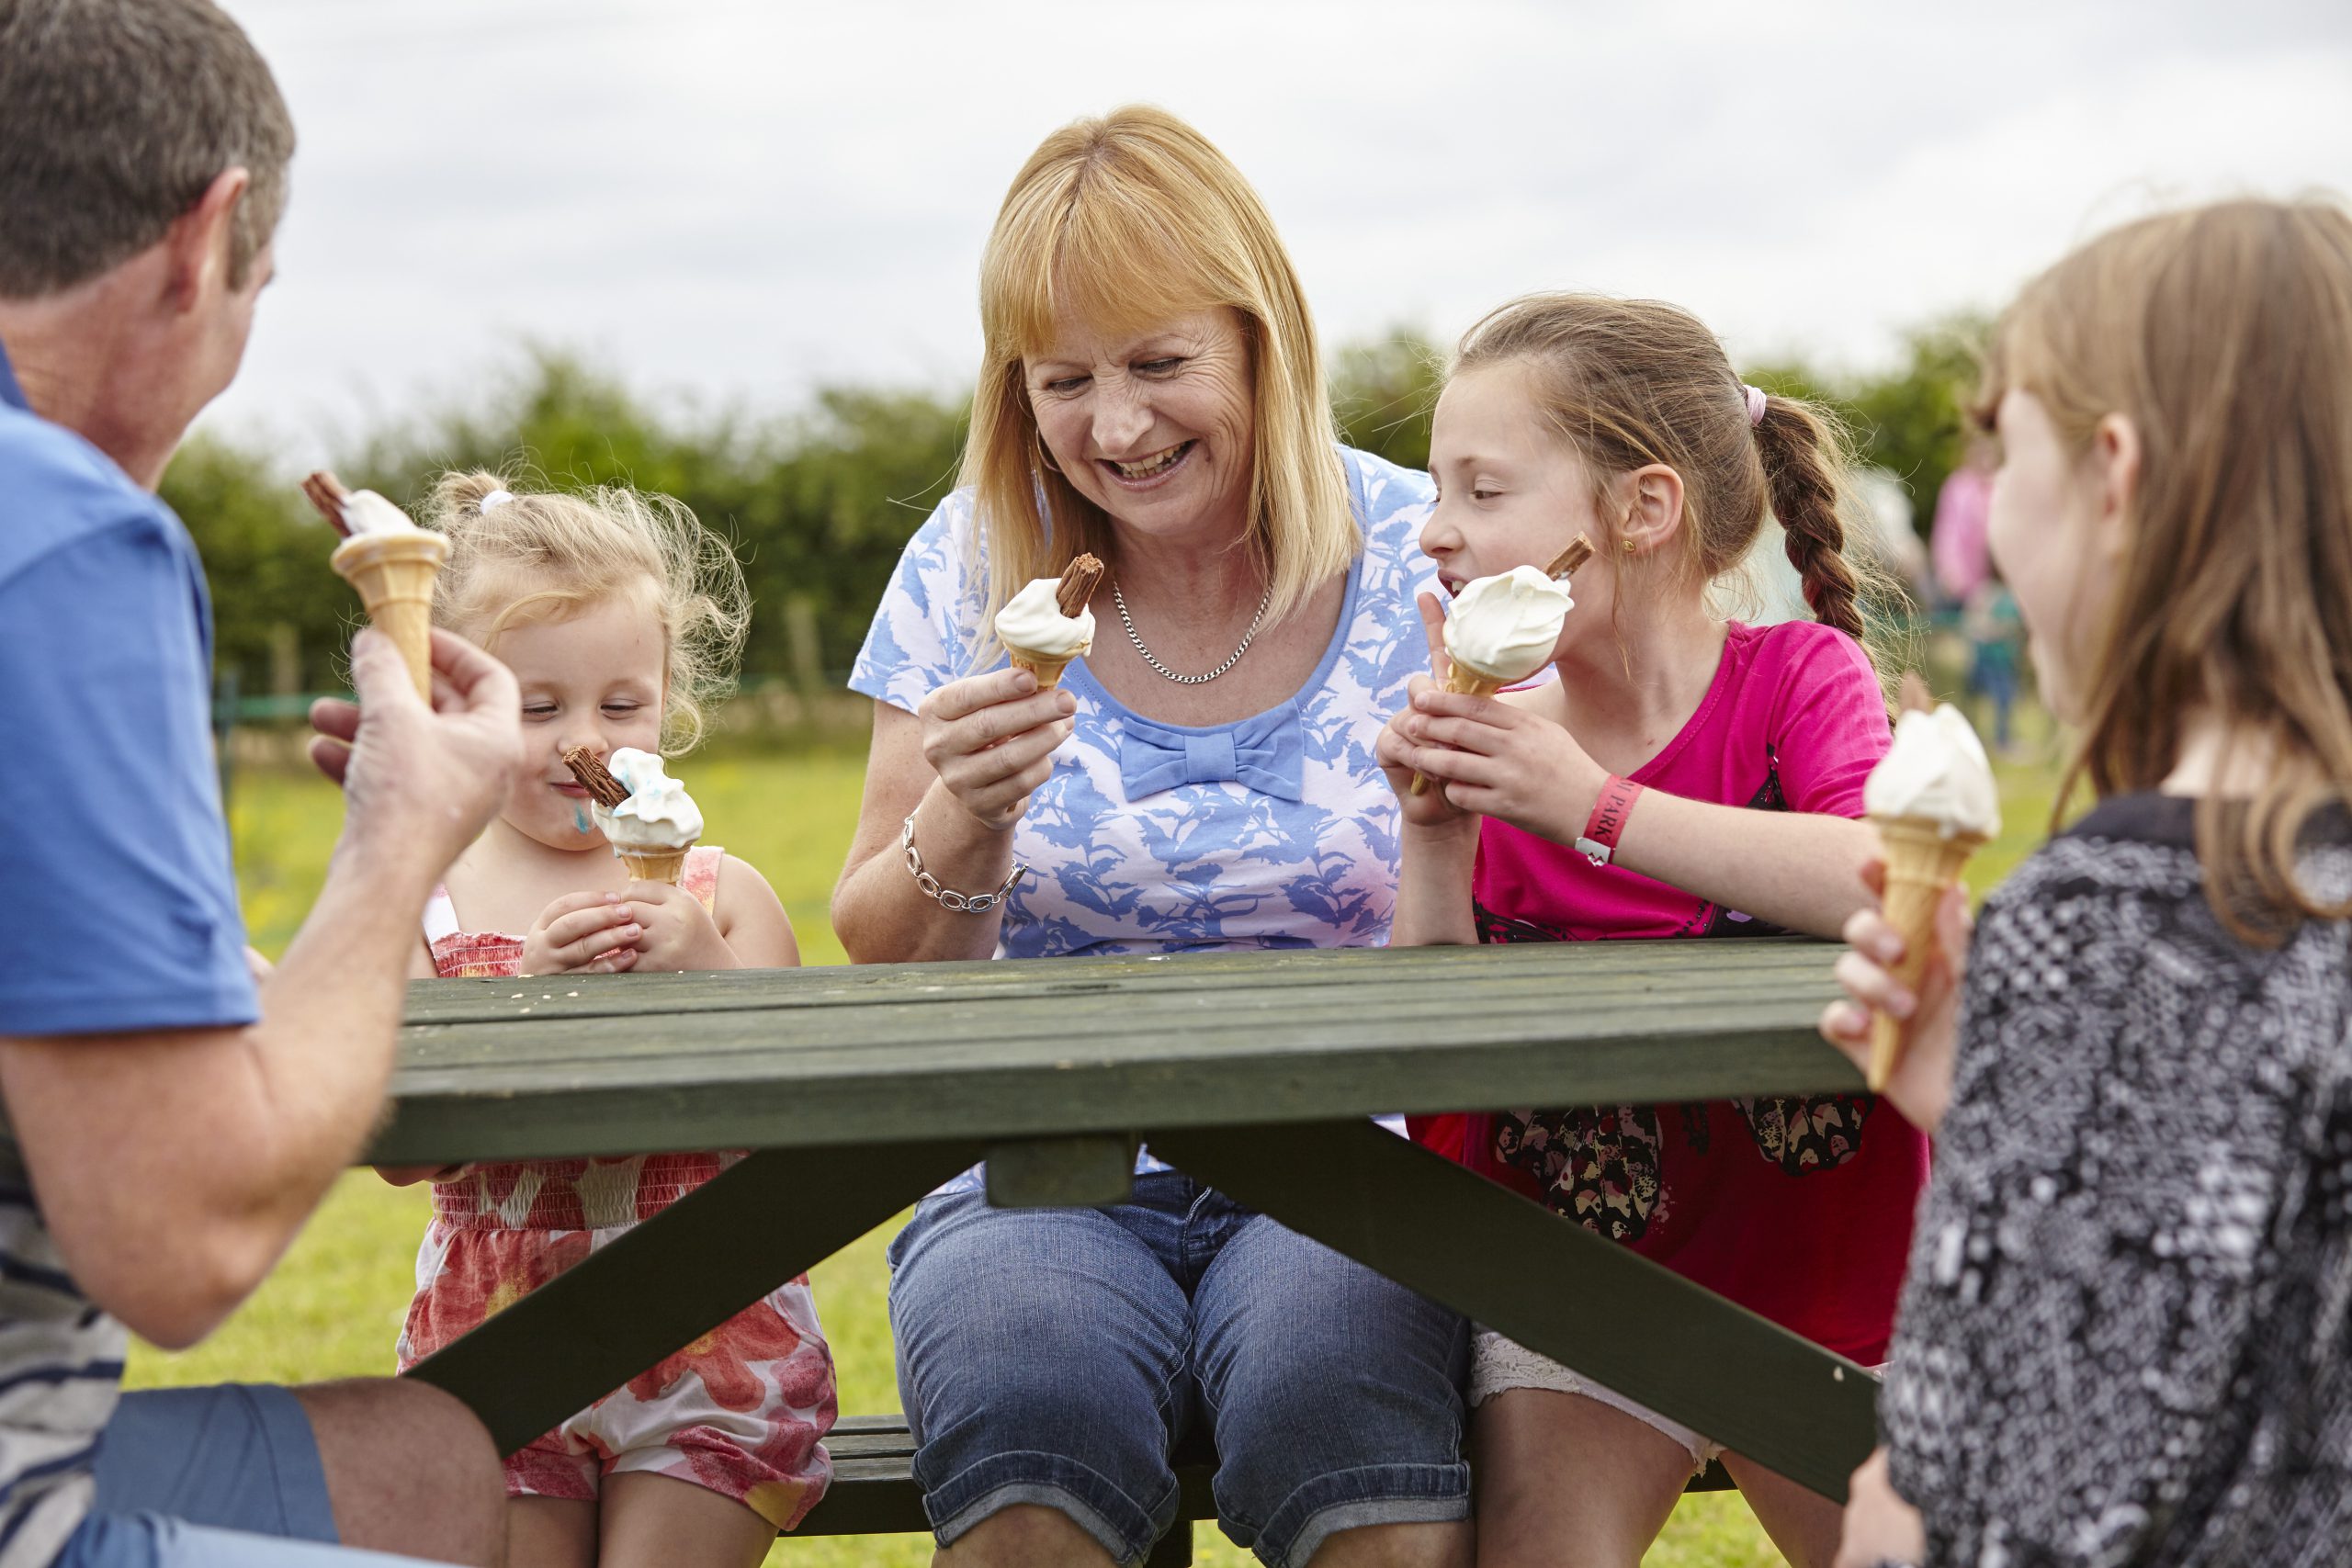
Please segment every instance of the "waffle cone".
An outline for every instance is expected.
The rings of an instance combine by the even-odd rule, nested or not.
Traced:
[[[1488,675],[1457,661],[1452,661],[1444,688],[1452,694],[1479,696],[1491,696],[1509,683],[1504,679]],[[1426,794],[1434,783],[1428,775],[1417,773],[1410,783],[1409,793],[1417,796]]]
[[[1445,689],[1453,694],[1478,696],[1491,696],[1510,682],[1503,678],[1487,674],[1456,660],[1451,663]]]
[[[1959,881],[1966,862],[1985,840],[1975,833],[1946,835],[1935,819],[1873,818],[1885,863],[1884,918],[1904,938],[1905,956],[1891,972],[1894,978],[1915,994],[1936,951],[1935,914],[1947,891]],[[1894,1066],[1903,1043],[1903,1024],[1882,1013],[1875,1015],[1867,1085],[1874,1092],[1883,1089]]]
[[[1008,651],[1012,667],[1031,671],[1041,691],[1056,688],[1067,666],[1091,650],[1091,642],[1064,654],[1047,654],[1023,649],[1009,648]]]
[[[686,845],[674,848],[624,849],[616,847],[615,853],[632,880],[678,886],[682,879],[684,863],[693,846]]]
[[[331,558],[332,568],[358,590],[373,626],[391,639],[401,653],[420,695],[431,702],[430,632],[433,592],[438,572],[449,551],[449,540],[438,534],[421,532],[359,536],[343,542]]]

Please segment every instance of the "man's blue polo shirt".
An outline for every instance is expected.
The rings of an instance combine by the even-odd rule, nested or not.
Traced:
[[[0,349],[0,884],[10,906],[9,935],[0,945],[0,1035],[28,1036],[243,1024],[257,1017],[217,781],[209,717],[210,614],[204,579],[192,541],[172,512],[82,437],[32,414]]]
[[[213,764],[209,705],[209,604],[194,546],[175,516],[85,440],[31,413],[0,348],[0,882],[11,918],[0,951],[0,1036],[66,1036],[244,1024],[257,1017]],[[48,1230],[15,1136],[0,1134],[0,1565],[51,1563],[92,1508],[100,1437],[115,1409],[126,1353],[124,1329],[85,1299]]]

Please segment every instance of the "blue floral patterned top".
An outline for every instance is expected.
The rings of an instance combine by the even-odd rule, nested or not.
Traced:
[[[1341,448],[1364,545],[1351,572],[1340,624],[1322,660],[1293,698],[1252,717],[1214,728],[1159,725],[1130,713],[1094,681],[1081,660],[1062,681],[1077,700],[1074,730],[1014,832],[1014,856],[1031,869],[1008,903],[998,956],[1140,953],[1231,949],[1377,945],[1385,942],[1394,910],[1399,863],[1399,810],[1373,755],[1375,737],[1429,661],[1414,595],[1435,585],[1435,567],[1416,547],[1433,494],[1426,475]],[[968,491],[949,495],[908,544],[854,669],[852,688],[911,712],[937,686],[1005,663],[981,664],[986,571]]]

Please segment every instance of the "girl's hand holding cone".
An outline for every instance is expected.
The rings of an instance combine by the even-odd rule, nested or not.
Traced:
[[[1430,827],[1466,814],[1492,817],[1560,842],[1574,842],[1609,776],[1563,726],[1491,695],[1457,691],[1451,680],[1416,678],[1411,682],[1408,706],[1391,720],[1375,742],[1375,755],[1395,785],[1398,775],[1425,774],[1436,787],[1416,795],[1408,784],[1399,792],[1408,823]],[[1422,613],[1433,638],[1432,661],[1442,673],[1451,670],[1439,638],[1442,623],[1433,596],[1423,595]]]
[[[1951,1096],[1958,1004],[1973,927],[1965,887],[1950,888],[1936,913],[1936,942],[1916,989],[1894,978],[1907,955],[1904,938],[1877,908],[1865,909],[1852,916],[1842,934],[1850,950],[1838,960],[1834,974],[1849,998],[1826,1009],[1819,1025],[1823,1037],[1869,1071],[1876,1021],[1889,1019],[1905,1032],[1905,1039],[1882,1093],[1917,1127],[1932,1134],[1939,1123]],[[1864,874],[1874,892],[1884,893],[1884,863],[1873,861]]]
[[[1452,804],[1429,775],[1417,770],[1411,760],[1418,743],[1411,722],[1416,711],[1412,702],[1425,690],[1451,690],[1453,670],[1443,638],[1444,613],[1435,594],[1423,591],[1416,599],[1427,638],[1432,676],[1413,678],[1409,683],[1408,706],[1391,718],[1375,741],[1375,757],[1398,795],[1406,821],[1412,826],[1436,826],[1471,815]]]

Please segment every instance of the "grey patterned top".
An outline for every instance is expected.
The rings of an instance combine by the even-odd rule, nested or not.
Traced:
[[[2187,800],[2140,795],[2109,801],[2037,854],[1989,900],[1973,945],[1952,1100],[1920,1213],[1882,1409],[1894,1488],[1924,1513],[1930,1564],[2022,1568],[2037,1564],[2352,1564],[2352,1363],[2346,1359],[2347,1294],[2352,1294],[2352,984],[2346,925],[2310,921],[2275,952],[2234,941],[2205,902]],[[2333,813],[2313,837],[2302,874],[2327,897],[2352,887],[2352,833]]]

